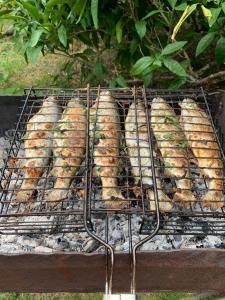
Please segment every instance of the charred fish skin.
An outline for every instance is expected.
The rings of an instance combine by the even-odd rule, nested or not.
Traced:
[[[132,173],[136,181],[142,179],[143,184],[149,187],[147,191],[147,195],[149,204],[149,209],[154,211],[156,210],[154,196],[153,188],[152,171],[152,165],[149,142],[147,124],[147,120],[143,103],[139,102],[136,104],[132,103],[129,109],[125,122],[125,133],[126,145],[131,165]],[[159,178],[159,174],[158,169],[155,169],[158,195],[159,203],[159,207],[160,211],[170,211],[172,207],[171,201],[167,195],[163,192],[161,182]],[[139,165],[139,161],[138,157],[140,157],[140,167]],[[152,154],[156,157],[155,153]]]
[[[96,100],[95,104],[90,111],[90,126],[94,132],[92,131],[94,146],[94,153],[93,153],[95,168],[97,175],[101,178],[102,186],[102,200],[107,208],[120,209],[127,207],[128,201],[123,196],[118,186],[119,164],[121,130],[120,129],[120,122],[117,105],[114,98],[111,95],[109,91],[105,90],[106,91],[101,91],[99,96]]]
[[[66,108],[64,110],[60,120],[56,124],[54,128],[53,143],[53,151],[54,161],[51,173],[56,179],[53,189],[47,196],[47,201],[54,202],[62,201],[67,198],[72,178],[78,171],[85,154],[86,132],[86,108],[82,104],[78,98],[72,98],[68,103]]]
[[[223,192],[224,188],[223,175],[224,177],[223,164],[219,148],[214,135],[212,126],[208,117],[205,111],[193,100],[188,98],[183,100],[180,104],[181,110],[181,119],[180,121],[187,139],[189,145],[197,161],[197,164],[199,168],[201,173],[205,178],[208,182],[208,190],[202,199],[203,206],[211,208],[213,211],[224,206],[224,197]]]
[[[151,106],[151,127],[155,136],[158,148],[161,154],[165,167],[165,175],[171,177],[175,177],[177,188],[176,192],[173,199],[181,204],[185,207],[190,203],[194,204],[197,200],[193,194],[191,190],[191,185],[189,164],[186,139],[173,108],[163,99],[158,97],[153,99]]]
[[[25,163],[24,167],[25,171],[25,176],[19,191],[17,194],[16,201],[19,202],[27,202],[28,200],[32,200],[33,193],[37,188],[37,184],[39,179],[43,173],[49,162],[49,159],[51,155],[52,147],[53,127],[55,123],[59,119],[60,109],[58,106],[57,101],[54,97],[49,97],[45,99],[44,98],[42,106],[36,114],[28,121],[26,129],[26,133],[24,137],[24,141],[25,157],[24,156]]]

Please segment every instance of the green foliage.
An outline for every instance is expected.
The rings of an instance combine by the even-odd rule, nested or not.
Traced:
[[[140,80],[146,85],[157,85],[163,87],[177,88],[183,85],[197,85],[207,81],[203,78],[213,78],[213,82],[225,80],[216,76],[209,77],[212,73],[216,74],[224,70],[223,63],[225,59],[225,39],[224,35],[225,17],[225,1],[221,0],[168,0],[164,1],[158,0],[151,1],[147,0],[106,0],[102,1],[94,0],[12,0],[5,1],[0,0],[0,21],[7,20],[13,21],[14,37],[18,43],[22,43],[25,59],[29,62],[35,63],[40,54],[44,55],[49,52],[62,54],[70,58],[70,62],[65,65],[65,72],[72,70],[72,65],[79,63],[80,67],[80,80],[82,85],[88,82],[92,84],[109,84],[113,86],[124,86],[129,82]],[[77,44],[81,45],[80,49],[75,49]]]

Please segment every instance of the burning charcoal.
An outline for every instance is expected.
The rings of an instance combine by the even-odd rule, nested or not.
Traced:
[[[83,245],[83,250],[88,253],[94,252],[99,246],[100,245],[98,241],[97,241],[92,238],[90,238],[86,240]]]
[[[111,238],[115,241],[121,240],[119,241],[123,240],[124,235],[123,235],[122,231],[116,229],[114,230],[113,231],[111,235]]]
[[[35,252],[46,253],[52,253],[53,251],[53,249],[47,247],[41,246],[39,246],[34,249]]]

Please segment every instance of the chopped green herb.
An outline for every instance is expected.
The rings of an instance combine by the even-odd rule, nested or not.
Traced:
[[[63,170],[68,171],[72,170],[71,169],[71,166],[69,165],[64,165],[62,166]]]
[[[188,145],[187,141],[182,141],[178,143],[178,146],[184,148],[186,148]]]
[[[97,172],[100,172],[101,168],[101,166],[97,166],[96,168]]]
[[[157,133],[153,134],[155,135],[156,139],[161,139],[161,134]]]
[[[185,103],[186,108],[192,108],[190,109],[194,108],[193,109],[195,108],[195,104],[193,103]]]
[[[162,138],[166,140],[173,140],[174,138],[174,134],[170,133],[165,133],[167,134],[164,134]]]
[[[95,114],[93,117],[92,115],[90,119],[92,123],[96,123],[97,119],[97,116]]]
[[[169,122],[170,123],[174,125],[179,129],[181,129],[181,128],[180,124],[179,124],[176,116],[166,116],[165,119],[166,124],[168,120]]]
[[[83,101],[80,103],[83,108],[86,109],[86,105]]]

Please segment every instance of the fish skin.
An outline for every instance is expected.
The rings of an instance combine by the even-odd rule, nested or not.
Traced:
[[[68,103],[66,108],[65,108],[61,117],[55,125],[53,139],[53,151],[54,161],[51,173],[56,179],[53,189],[48,193],[47,197],[47,201],[52,202],[56,202],[61,201],[67,198],[72,178],[78,171],[85,153],[86,127],[86,109],[78,99],[72,98]]]
[[[151,187],[147,189],[147,194],[149,205],[149,209],[154,211],[156,210],[154,198],[154,193],[152,188],[153,184],[152,175],[152,164],[149,146],[148,131],[147,126],[147,121],[144,104],[138,101],[137,105],[133,102],[129,108],[129,110],[125,122],[125,136],[127,149],[131,165],[133,177],[134,176],[136,182],[142,178],[142,183]],[[159,203],[159,208],[161,212],[170,211],[172,208],[171,199],[163,192],[161,182],[159,178],[159,173],[157,168],[155,169],[156,177],[157,188]],[[140,159],[141,171],[139,168],[138,157],[140,153]],[[156,154],[154,150],[153,154],[156,158]],[[140,171],[142,173],[140,178]],[[139,143],[139,149],[137,148]]]
[[[90,112],[90,120],[91,134],[93,135],[94,122],[96,125],[93,139],[95,144],[94,149],[94,160],[96,175],[101,178],[102,186],[102,198],[107,208],[120,209],[127,208],[128,202],[121,193],[118,184],[117,177],[119,173],[119,153],[120,139],[121,135],[120,130],[118,108],[116,102],[108,90],[101,92]],[[96,109],[97,111],[97,119],[96,116]]]
[[[183,100],[180,104],[181,110],[181,117],[180,121],[187,139],[189,145],[197,161],[197,164],[200,170],[201,174],[205,177],[208,182],[208,190],[202,199],[202,203],[203,207],[208,207],[214,210],[220,208],[224,205],[223,184],[223,179],[224,174],[220,151],[213,132],[213,129],[205,111],[199,107],[199,105],[193,100],[188,98]],[[189,124],[191,123],[197,123],[195,124]]]
[[[192,204],[197,201],[191,190],[191,185],[189,165],[187,147],[186,139],[181,127],[178,121],[175,113],[171,106],[163,99],[158,97],[153,99],[151,106],[151,126],[155,137],[157,142],[157,146],[161,154],[165,167],[165,174],[170,177],[175,177],[177,189],[174,195],[173,200],[178,201],[183,207],[187,208],[190,201]]]
[[[19,191],[17,194],[16,199],[17,202],[26,202],[32,200],[34,191],[37,189],[38,180],[42,175],[45,169],[49,162],[49,159],[51,155],[52,147],[53,128],[54,124],[59,118],[60,110],[54,97],[47,97],[43,102],[42,106],[37,113],[33,115],[27,124],[24,144],[25,154],[24,156],[25,160],[24,168],[25,170],[25,176]]]

